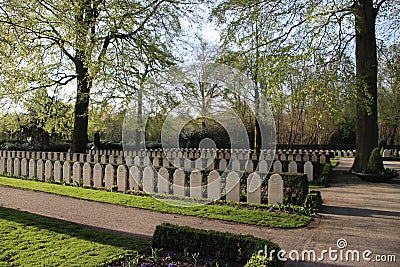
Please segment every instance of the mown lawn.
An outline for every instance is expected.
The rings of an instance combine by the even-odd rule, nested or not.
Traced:
[[[139,196],[128,194],[81,188],[80,187],[66,186],[28,180],[24,180],[4,177],[0,177],[0,185],[39,191],[88,200],[125,206],[155,211],[165,213],[177,214],[229,221],[247,224],[257,225],[278,228],[297,228],[305,226],[311,222],[312,218],[308,216],[295,213],[291,214],[284,212],[271,212],[266,209],[259,209],[255,208],[251,209],[243,208],[239,208],[234,206],[208,205],[204,205],[192,207],[186,207],[169,205],[149,196]]]
[[[127,256],[135,251],[143,251],[149,248],[149,244],[145,241],[141,241],[86,227],[77,225],[60,220],[40,216],[1,207],[0,208],[0,266],[102,266]]]

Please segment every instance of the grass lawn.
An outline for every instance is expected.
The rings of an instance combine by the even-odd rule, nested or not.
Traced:
[[[291,214],[284,212],[271,212],[266,209],[261,209],[253,208],[249,209],[245,208],[239,208],[234,206],[208,205],[203,205],[192,207],[185,207],[169,205],[154,198],[147,196],[139,196],[128,194],[81,188],[80,187],[66,186],[28,180],[0,177],[0,185],[20,188],[50,193],[82,199],[131,207],[150,210],[159,212],[177,214],[229,221],[241,223],[279,228],[297,228],[305,226],[313,219],[309,216],[298,214]]]
[[[127,256],[135,251],[142,251],[149,248],[149,243],[86,227],[77,225],[59,220],[0,207],[0,266],[102,266]]]

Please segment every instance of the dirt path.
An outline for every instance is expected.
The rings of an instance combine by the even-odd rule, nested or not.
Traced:
[[[324,206],[319,218],[306,228],[287,230],[267,228],[185,216],[166,214],[76,199],[44,193],[5,187],[0,186],[0,205],[6,207],[41,215],[113,231],[143,239],[150,239],[156,225],[165,222],[207,229],[237,233],[248,234],[276,241],[285,251],[296,250],[300,252],[303,250],[315,250],[318,259],[322,250],[337,249],[337,240],[341,238],[346,239],[348,246],[341,250],[345,253],[349,250],[357,250],[361,253],[367,249],[372,251],[371,260],[377,254],[396,255],[397,262],[400,262],[400,184],[398,179],[391,184],[376,184],[361,182],[357,177],[342,173],[351,166],[351,159],[342,159],[339,166],[334,170],[332,186],[321,190],[324,201]],[[326,254],[322,262],[314,263],[308,262],[304,263],[296,262],[288,263],[287,266],[335,266],[339,265],[354,266],[398,266],[398,263],[369,263],[363,262],[346,261],[343,253],[343,261],[337,260],[332,262]]]

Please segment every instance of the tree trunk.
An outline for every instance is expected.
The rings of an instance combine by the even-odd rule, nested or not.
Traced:
[[[77,65],[77,93],[75,106],[74,119],[74,126],[72,138],[71,149],[71,153],[86,153],[86,148],[88,140],[87,132],[88,128],[88,111],[90,95],[91,82],[87,80],[89,79],[88,69],[85,67],[83,62],[79,62]]]
[[[373,0],[360,0],[355,2],[355,19],[356,41],[356,89],[357,93],[356,102],[356,158],[352,170],[356,171],[365,170],[367,167],[369,156],[373,148],[378,145],[377,100],[377,58],[376,45],[375,22],[377,11],[373,6]]]

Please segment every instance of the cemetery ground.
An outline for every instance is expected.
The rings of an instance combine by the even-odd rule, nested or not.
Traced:
[[[204,229],[243,234],[248,234],[275,242],[286,251],[295,250],[299,251],[312,249],[318,252],[332,248],[337,250],[337,240],[345,238],[347,242],[347,248],[362,251],[369,249],[376,255],[394,255],[399,262],[400,232],[399,226],[400,218],[400,205],[398,197],[400,193],[400,179],[395,179],[389,184],[361,182],[358,178],[346,172],[351,166],[352,158],[342,159],[335,169],[329,187],[320,189],[325,204],[316,219],[306,227],[294,229],[280,229],[256,225],[217,220],[190,216],[181,211],[175,214],[155,212],[155,211],[123,206],[123,201],[117,205],[98,202],[75,198],[35,191],[40,189],[26,190],[15,188],[23,186],[6,184],[15,179],[1,178],[1,184],[9,186],[1,186],[0,203],[2,207],[0,211],[8,216],[0,216],[3,220],[7,217],[6,224],[2,222],[2,233],[11,238],[7,242],[12,248],[10,253],[31,259],[42,245],[55,243],[52,247],[59,247],[58,240],[64,240],[71,247],[64,257],[76,262],[75,251],[81,251],[82,255],[92,255],[91,251],[96,251],[94,255],[101,264],[109,263],[113,257],[123,257],[128,252],[143,251],[143,243],[136,240],[150,240],[156,226],[164,222]],[[288,262],[287,266],[335,266],[339,265],[350,266],[397,266],[395,262],[361,262],[331,261],[327,257],[321,262]],[[34,237],[41,241],[52,240],[48,242],[40,242],[36,250],[22,255],[19,250],[27,249],[35,240],[30,232],[23,236],[18,231],[29,231],[33,221],[39,221],[39,225],[47,219],[51,222],[36,228]],[[400,169],[399,162],[386,162],[393,168]],[[99,235],[91,228],[112,231]],[[111,246],[110,253],[102,254],[103,246]],[[51,255],[55,257],[63,251],[53,248]],[[20,247],[16,246],[24,238],[29,241]],[[113,233],[127,237],[110,238]],[[89,242],[79,244],[67,239],[73,238],[80,242]],[[56,185],[40,183],[46,187]],[[16,212],[12,210],[26,211],[30,213]],[[69,187],[78,190],[89,190],[79,188]],[[158,205],[149,203],[149,207]],[[130,238],[126,243],[123,238]],[[17,180],[21,182],[36,182]],[[78,262],[84,262],[84,257]],[[39,230],[47,232],[42,234]],[[111,194],[107,192],[93,191]],[[99,244],[99,248],[93,247]],[[41,260],[49,260],[45,257]],[[124,194],[114,194],[124,196]]]

